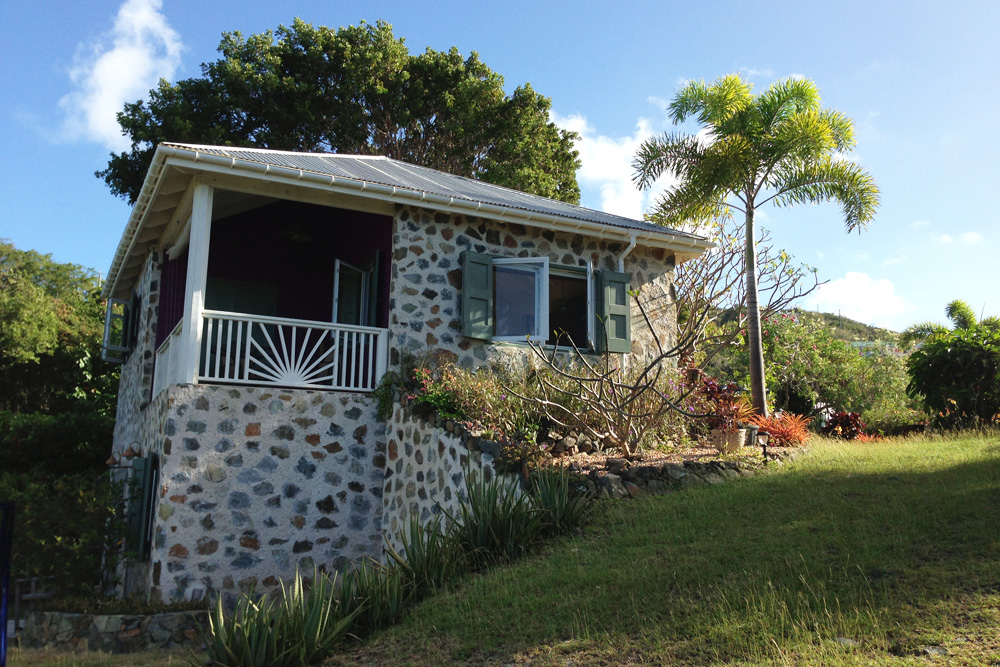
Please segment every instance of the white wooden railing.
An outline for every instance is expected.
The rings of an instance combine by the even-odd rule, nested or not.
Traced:
[[[181,359],[183,351],[180,341],[183,325],[183,318],[156,350],[156,356],[152,396],[156,396],[170,385],[183,382],[183,367]]]
[[[301,388],[372,391],[386,372],[388,333],[385,329],[213,311],[203,311],[202,347],[198,367],[199,381],[214,383],[233,383]]]

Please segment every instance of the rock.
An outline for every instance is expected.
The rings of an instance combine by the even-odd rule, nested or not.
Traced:
[[[592,441],[588,439],[580,439],[577,444],[578,449],[580,453],[591,453],[594,449],[594,445]]]
[[[918,650],[918,655],[933,656],[945,656],[949,655],[949,651],[945,647],[937,646],[921,646]]]
[[[626,490],[630,496],[634,498],[638,497],[644,493],[642,489],[633,482],[624,482],[623,484]]]
[[[859,643],[855,640],[849,638],[841,637],[837,637],[834,641],[839,644],[846,647],[854,647],[859,646]]]
[[[608,471],[613,474],[620,475],[625,470],[629,469],[630,465],[626,459],[622,458],[609,458],[606,462],[606,466]]]
[[[563,440],[561,439],[552,443],[550,451],[553,454],[561,454],[566,451],[566,447]]]

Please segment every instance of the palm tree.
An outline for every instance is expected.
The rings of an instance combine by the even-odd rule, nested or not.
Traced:
[[[648,218],[665,225],[702,224],[731,208],[745,214],[745,254],[751,387],[754,410],[759,414],[767,415],[758,297],[754,218],[757,207],[772,201],[777,206],[835,200],[841,204],[847,231],[866,228],[879,204],[879,191],[872,177],[857,164],[842,157],[854,147],[853,122],[841,112],[821,108],[819,90],[813,82],[793,77],[776,82],[760,95],[753,95],[752,85],[733,73],[709,85],[703,81],[687,83],[674,97],[668,112],[675,125],[693,117],[703,127],[701,134],[667,133],[643,142],[633,162],[634,180],[640,189],[648,188],[660,175],[669,174],[680,179],[680,184],[659,198]]]
[[[995,331],[1000,331],[1000,318],[993,316],[979,320],[971,306],[961,299],[956,299],[946,305],[945,312],[946,316],[952,323],[952,330],[969,330],[979,327]],[[900,346],[904,348],[924,341],[933,336],[948,333],[949,329],[943,325],[929,321],[914,324],[906,328],[900,335]]]

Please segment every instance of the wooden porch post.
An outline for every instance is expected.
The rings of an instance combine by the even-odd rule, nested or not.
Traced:
[[[200,351],[203,327],[202,322],[207,276],[213,197],[213,187],[200,183],[196,183],[193,193],[184,307],[184,328],[180,341],[184,347],[184,353],[181,357],[181,383],[197,383]]]

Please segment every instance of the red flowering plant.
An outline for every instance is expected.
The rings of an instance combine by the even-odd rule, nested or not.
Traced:
[[[743,423],[749,421],[753,414],[753,410],[737,384],[733,382],[723,383],[711,378],[704,378],[698,392],[709,406],[710,411],[706,418],[710,428],[728,431],[734,431],[739,429]]]

